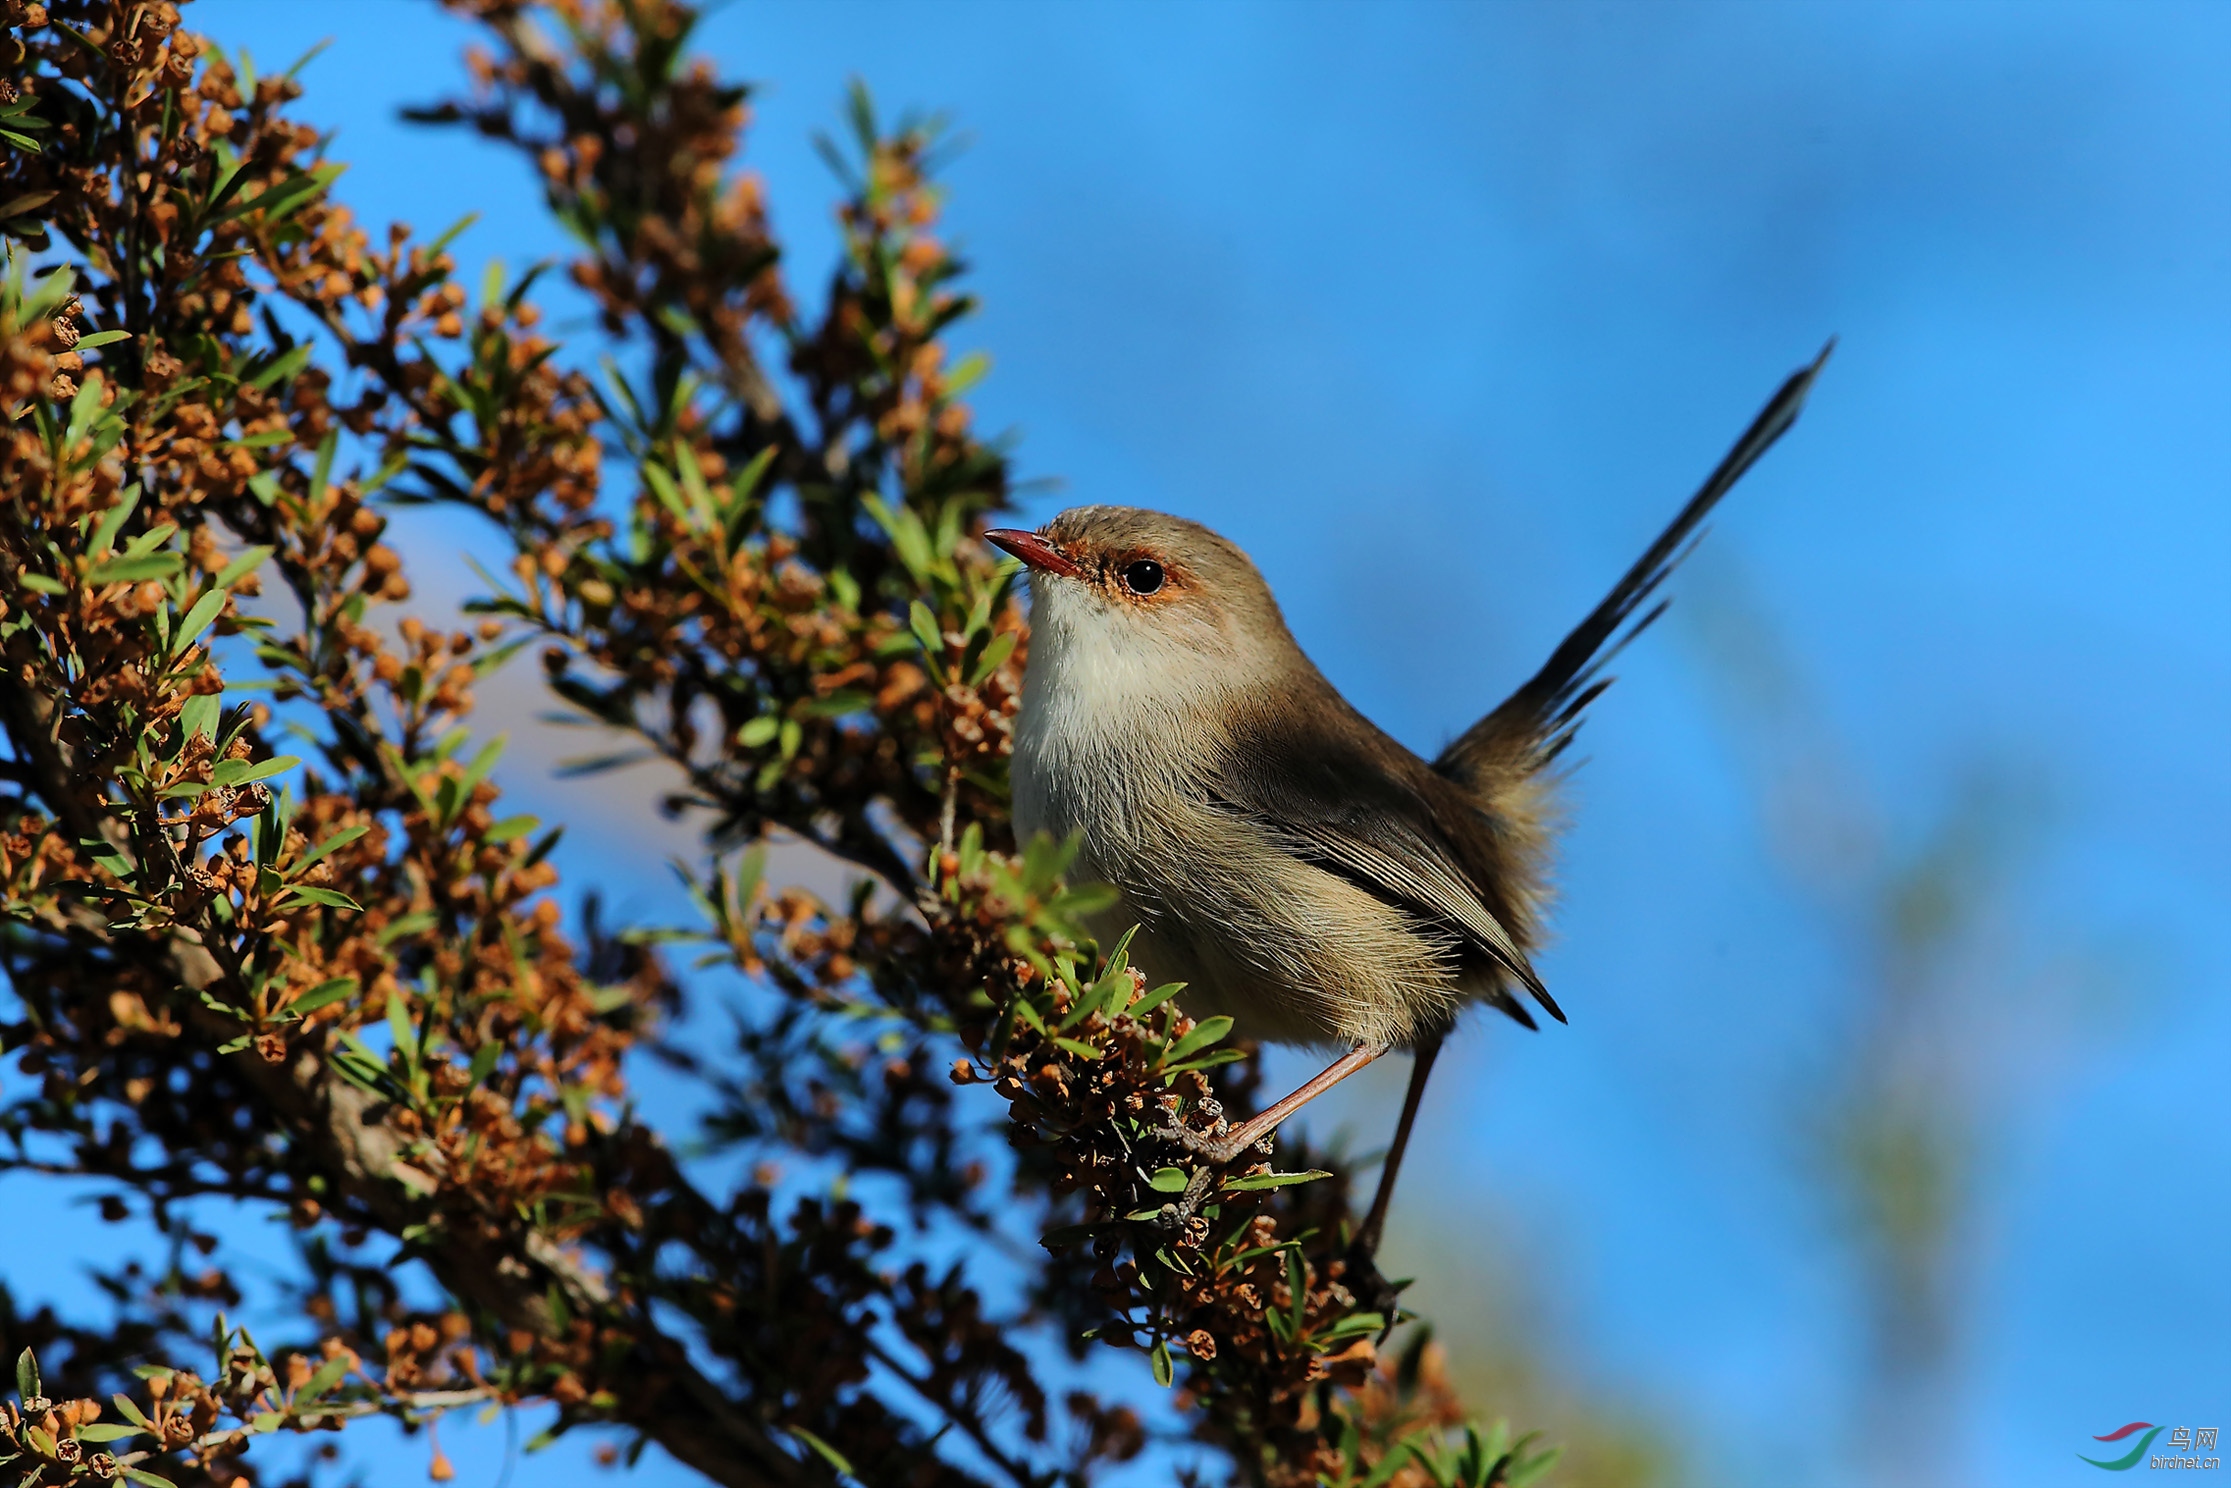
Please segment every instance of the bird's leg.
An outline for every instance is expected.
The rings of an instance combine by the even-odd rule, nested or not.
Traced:
[[[1222,1166],[1276,1131],[1281,1124],[1304,1105],[1389,1051],[1387,1044],[1363,1042],[1349,1051],[1294,1091],[1224,1135],[1212,1139],[1174,1125],[1165,1131],[1189,1150],[1207,1158],[1215,1165]]]
[[[1415,1050],[1413,1066],[1397,1128],[1384,1160],[1373,1203],[1355,1241],[1355,1248],[1364,1255],[1374,1254],[1381,1238],[1397,1176],[1422,1100],[1423,1092],[1441,1045],[1441,1037],[1434,1036],[1420,1042]]]
[[[1347,1254],[1343,1282],[1365,1310],[1383,1313],[1390,1331],[1397,1317],[1398,1289],[1383,1277],[1375,1265],[1375,1253],[1382,1236],[1397,1176],[1422,1100],[1422,1095],[1442,1042],[1439,1036],[1429,1037],[1418,1044],[1400,1118],[1383,1164],[1373,1203]]]

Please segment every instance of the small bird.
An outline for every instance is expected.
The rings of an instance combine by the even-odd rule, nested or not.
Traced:
[[[1033,634],[1011,769],[1017,835],[1082,836],[1074,873],[1118,890],[1107,928],[1136,927],[1130,958],[1154,982],[1181,981],[1190,1014],[1230,1014],[1238,1031],[1266,1041],[1341,1050],[1323,1072],[1241,1125],[1194,1145],[1219,1166],[1258,1143],[1308,1100],[1395,1048],[1415,1053],[1410,1086],[1370,1213],[1354,1240],[1361,1263],[1376,1250],[1403,1151],[1438,1047],[1466,1005],[1481,1002],[1534,1029],[1527,999],[1561,1023],[1566,1017],[1528,960],[1542,936],[1555,823],[1556,762],[1589,704],[1609,683],[1602,666],[1665,608],[1643,612],[1712,506],[1793,422],[1832,345],[1789,379],[1677,517],[1538,672],[1428,764],[1349,705],[1296,644],[1265,581],[1242,549],[1196,522],[1141,509],[1092,505],[1063,512],[1039,531],[995,530],[985,537],[1029,567]]]

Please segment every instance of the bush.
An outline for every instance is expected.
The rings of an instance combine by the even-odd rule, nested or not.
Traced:
[[[567,268],[603,331],[569,347],[539,329],[538,271],[465,288],[443,238],[371,237],[330,194],[340,168],[288,110],[301,85],[231,60],[160,2],[2,6],[19,68],[5,91],[4,441],[0,845],[12,1018],[0,1035],[28,1081],[5,1107],[10,1167],[96,1179],[107,1217],[153,1227],[173,1259],[106,1278],[123,1320],[104,1330],[0,1310],[20,1400],[0,1410],[0,1460],[26,1481],[236,1482],[255,1436],[528,1403],[669,1454],[719,1484],[1076,1482],[1143,1449],[1139,1412],[1039,1382],[1060,1347],[1132,1349],[1240,1482],[1520,1484],[1547,1464],[1498,1432],[1466,1435],[1421,1335],[1397,1364],[1342,1283],[1346,1179],[1261,1165],[1220,1178],[1199,1213],[1180,1212],[1189,1160],[1158,1131],[1248,1101],[1247,1053],[1077,928],[1101,890],[1062,883],[1063,847],[1008,840],[1004,765],[1026,639],[1009,572],[974,539],[1010,491],[1005,451],[975,434],[963,395],[983,364],[946,351],[971,302],[938,228],[932,127],[881,125],[860,95],[842,153],[844,257],[814,309],[794,298],[753,177],[735,170],[748,94],[687,55],[692,12],[665,0],[470,5],[488,40],[469,97],[421,113],[515,146],[583,250]],[[476,682],[532,646],[558,699],[673,771],[673,806],[706,828],[693,928],[564,923],[545,825],[501,809],[493,743],[467,729]],[[704,1083],[721,1142],[833,1165],[846,1181],[780,1210],[763,1181],[715,1185],[630,1106],[626,1073],[654,1056]],[[413,592],[384,507],[439,501],[483,517],[517,552],[457,634],[396,613]],[[288,1216],[299,1238],[300,1282],[250,1295],[185,1214],[210,1198]],[[1010,1305],[909,1251],[923,1231],[1044,1240]],[[664,1037],[697,981],[723,967],[757,987],[733,1050],[680,1049]],[[840,904],[764,881],[768,835],[806,840],[862,872]],[[281,1317],[285,1341],[259,1343],[224,1310]],[[987,1135],[1005,1128],[1013,1173],[986,1179]]]

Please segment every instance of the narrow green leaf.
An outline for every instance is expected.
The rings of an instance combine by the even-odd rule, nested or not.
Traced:
[[[1226,1191],[1243,1192],[1280,1188],[1315,1181],[1332,1175],[1326,1170],[1310,1170],[1301,1172],[1275,1173],[1229,1178],[1222,1184]]]
[[[531,815],[517,815],[495,822],[483,836],[483,840],[492,845],[499,845],[532,833],[539,824],[539,819]]]
[[[117,503],[102,514],[87,548],[88,555],[96,560],[104,559],[110,554],[117,536],[138,505],[141,487],[135,482],[123,490]]]
[[[323,982],[304,992],[288,1005],[288,1011],[303,1016],[354,995],[358,989],[359,983],[355,977],[342,977]]]
[[[214,587],[199,598],[183,618],[174,634],[171,649],[174,654],[182,654],[216,619],[228,597],[223,587]]]
[[[461,803],[469,800],[473,790],[490,772],[501,755],[508,741],[508,734],[499,734],[482,748],[468,765],[460,782],[459,799]]]
[[[1183,1192],[1189,1184],[1189,1174],[1183,1169],[1173,1166],[1166,1166],[1153,1173],[1148,1180],[1150,1187],[1156,1191],[1174,1193]]]
[[[181,556],[173,552],[153,552],[134,556],[115,557],[96,565],[88,576],[88,582],[96,586],[170,577],[184,566]]]
[[[304,341],[281,354],[249,380],[249,385],[262,390],[279,382],[292,380],[308,362],[314,348],[311,342]],[[269,431],[280,439],[272,439],[263,434],[237,442],[244,445],[259,440],[268,444],[294,438],[290,430]],[[274,193],[267,191],[249,206],[259,205]]]
[[[1233,1025],[1233,1018],[1220,1015],[1203,1020],[1190,1032],[1169,1049],[1165,1057],[1170,1061],[1182,1059],[1195,1052],[1218,1042],[1229,1033]]]
[[[1142,1018],[1185,988],[1188,983],[1172,982],[1159,986],[1144,994],[1122,1011],[1135,1019]]]
[[[414,1066],[418,1063],[418,1031],[402,998],[392,994],[387,998],[386,1017],[397,1054],[405,1059],[407,1064]]]
[[[135,1425],[112,1423],[91,1423],[77,1428],[75,1435],[78,1440],[87,1442],[104,1443],[121,1440],[140,1434],[144,1428]]]
[[[335,850],[366,835],[370,829],[360,825],[341,829],[310,850],[293,868],[296,873],[318,862]]]
[[[438,917],[433,911],[420,911],[400,916],[374,934],[375,944],[384,949],[395,941],[407,938],[431,928],[437,923]]]
[[[274,550],[268,546],[253,546],[245,549],[222,569],[214,581],[220,589],[229,589],[269,558]]]
[[[850,1476],[855,1473],[848,1460],[833,1447],[806,1429],[793,1425],[784,1428],[788,1433],[813,1451],[838,1472]]]
[[[219,762],[211,770],[211,784],[217,786],[238,786],[266,779],[293,768],[301,763],[298,756],[277,756],[260,762],[228,759]]]
[[[939,633],[935,615],[923,601],[916,600],[911,603],[909,611],[909,628],[922,647],[925,656],[942,676],[945,644]]]
[[[477,212],[468,212],[432,241],[428,246],[429,255],[437,255],[460,235],[479,220],[481,214]]]
[[[347,1356],[338,1356],[323,1363],[305,1384],[296,1398],[298,1403],[319,1398],[338,1384],[345,1375],[349,1366]]]
[[[303,903],[308,903],[358,912],[362,912],[362,906],[348,895],[321,887],[305,885],[296,885],[289,888],[278,902],[280,908],[287,908]]]
[[[1005,631],[995,636],[987,646],[969,678],[969,686],[980,686],[1000,668],[1013,653],[1019,640],[1019,632]]]

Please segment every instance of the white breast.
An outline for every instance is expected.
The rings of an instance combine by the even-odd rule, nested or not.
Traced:
[[[1111,604],[1073,581],[1034,577],[1031,646],[1012,765],[1015,822],[1020,840],[1045,830],[1059,836],[1081,827],[1107,829],[1132,815],[1132,803],[1142,793],[1165,795],[1195,773],[1197,763],[1222,737],[1214,704],[1230,685],[1227,661],[1201,632],[1157,624],[1119,604]]]

